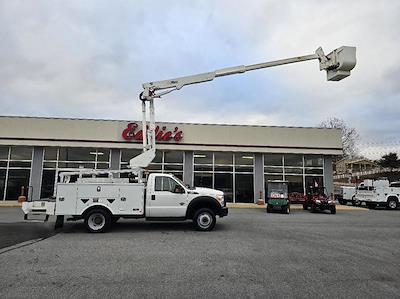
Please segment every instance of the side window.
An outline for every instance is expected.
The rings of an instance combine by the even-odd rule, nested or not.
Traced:
[[[176,193],[176,188],[183,189],[181,185],[171,178],[167,177],[162,177],[160,176],[155,178],[155,191],[164,191]]]
[[[162,181],[163,177],[156,177],[155,180],[155,191],[162,191]]]
[[[172,192],[174,191],[176,184],[176,182],[172,179],[168,177],[164,177],[163,184],[163,191],[167,191]]]

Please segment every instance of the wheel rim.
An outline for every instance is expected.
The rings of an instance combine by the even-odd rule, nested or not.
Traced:
[[[102,229],[105,225],[105,217],[103,214],[99,213],[94,213],[90,215],[88,219],[88,224],[89,228],[95,231]]]
[[[204,229],[208,228],[211,224],[212,222],[212,218],[210,214],[208,213],[202,213],[198,216],[197,221],[198,226]]]
[[[391,209],[395,209],[397,205],[395,201],[391,200],[390,202],[389,200],[389,206]]]

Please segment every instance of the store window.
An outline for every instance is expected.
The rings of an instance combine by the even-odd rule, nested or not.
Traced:
[[[254,162],[254,155],[250,153],[210,152],[194,152],[193,158],[194,164],[194,185],[198,187],[204,187],[213,188],[224,192],[225,200],[228,202],[254,202],[253,180]],[[250,186],[247,181],[252,181]]]
[[[26,197],[27,195],[28,189],[29,187],[30,169],[9,169],[8,174],[7,187],[6,196],[7,200],[17,200],[19,196],[20,196],[23,192]]]
[[[69,171],[79,169],[96,169],[100,170],[105,169],[109,169],[110,165],[110,149],[106,148],[71,148],[67,147],[63,148],[51,147],[46,147],[44,150],[43,168],[41,186],[41,198],[46,198],[53,195],[54,187],[56,180],[57,171]]]
[[[289,196],[301,196],[301,194],[305,194],[307,186],[316,182],[319,184],[323,184],[323,156],[315,155],[284,154],[283,154],[264,154],[264,166],[265,190],[267,189],[267,184],[268,180],[282,180],[288,182],[288,188]]]
[[[1,169],[0,167],[0,199],[1,201],[4,197],[5,192],[6,176],[6,169]]]
[[[235,201],[238,202],[249,203],[253,203],[254,201],[254,185],[253,180],[254,182],[253,175],[251,174],[235,174]]]
[[[33,148],[26,146],[0,146],[0,200],[17,200],[22,193],[22,189],[26,197],[28,195],[30,174],[31,170]]]
[[[151,173],[170,173],[182,180],[183,176],[183,170],[184,158],[183,151],[166,151],[157,150],[155,158],[153,160],[146,169],[146,172]],[[137,156],[143,152],[141,150],[133,149],[122,149],[121,152],[121,169],[128,169],[130,159]],[[123,174],[122,177],[127,176],[127,175]]]

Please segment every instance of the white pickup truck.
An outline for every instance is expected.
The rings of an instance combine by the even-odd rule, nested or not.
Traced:
[[[67,182],[57,183],[55,196],[51,199],[36,201],[24,202],[22,207],[26,220],[29,214],[35,215],[39,214],[46,215],[46,221],[49,215],[57,215],[56,226],[61,227],[65,216],[71,216],[70,220],[78,220],[83,219],[88,232],[104,232],[115,222],[120,218],[144,218],[148,220],[192,220],[197,229],[203,231],[209,231],[213,229],[216,223],[216,215],[223,217],[229,213],[225,203],[223,192],[217,190],[205,188],[191,188],[187,186],[177,178],[170,174],[153,173],[148,176],[147,182],[130,182],[130,178],[78,178],[76,182]]]

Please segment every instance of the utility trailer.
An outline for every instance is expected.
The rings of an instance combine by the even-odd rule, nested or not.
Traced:
[[[142,106],[143,153],[131,159],[128,170],[112,171],[103,171],[83,170],[76,172],[64,172],[59,174],[59,183],[56,184],[54,198],[44,200],[40,199],[32,202],[24,202],[22,207],[26,220],[30,214],[44,214],[47,220],[49,215],[57,216],[56,227],[62,226],[65,215],[70,215],[72,220],[84,219],[87,229],[91,232],[103,232],[115,221],[120,217],[129,218],[144,218],[148,220],[164,220],[168,219],[179,220],[192,219],[198,229],[206,231],[214,228],[216,215],[222,217],[228,214],[222,191],[204,188],[190,188],[171,175],[160,173],[150,174],[146,180],[142,179],[144,170],[154,158],[156,149],[155,138],[155,123],[154,100],[188,85],[211,81],[218,77],[239,74],[260,69],[311,60],[318,60],[320,70],[326,70],[328,81],[338,81],[349,76],[356,63],[356,48],[343,46],[326,55],[320,46],[314,54],[250,65],[242,65],[221,69],[211,72],[160,81],[143,83],[143,90],[139,96]],[[122,173],[128,173],[136,177],[136,182],[119,178]],[[149,122],[147,122],[147,106],[149,106]],[[70,179],[74,176],[78,176],[78,180],[74,182]],[[98,178],[97,175],[106,175],[106,178]]]

